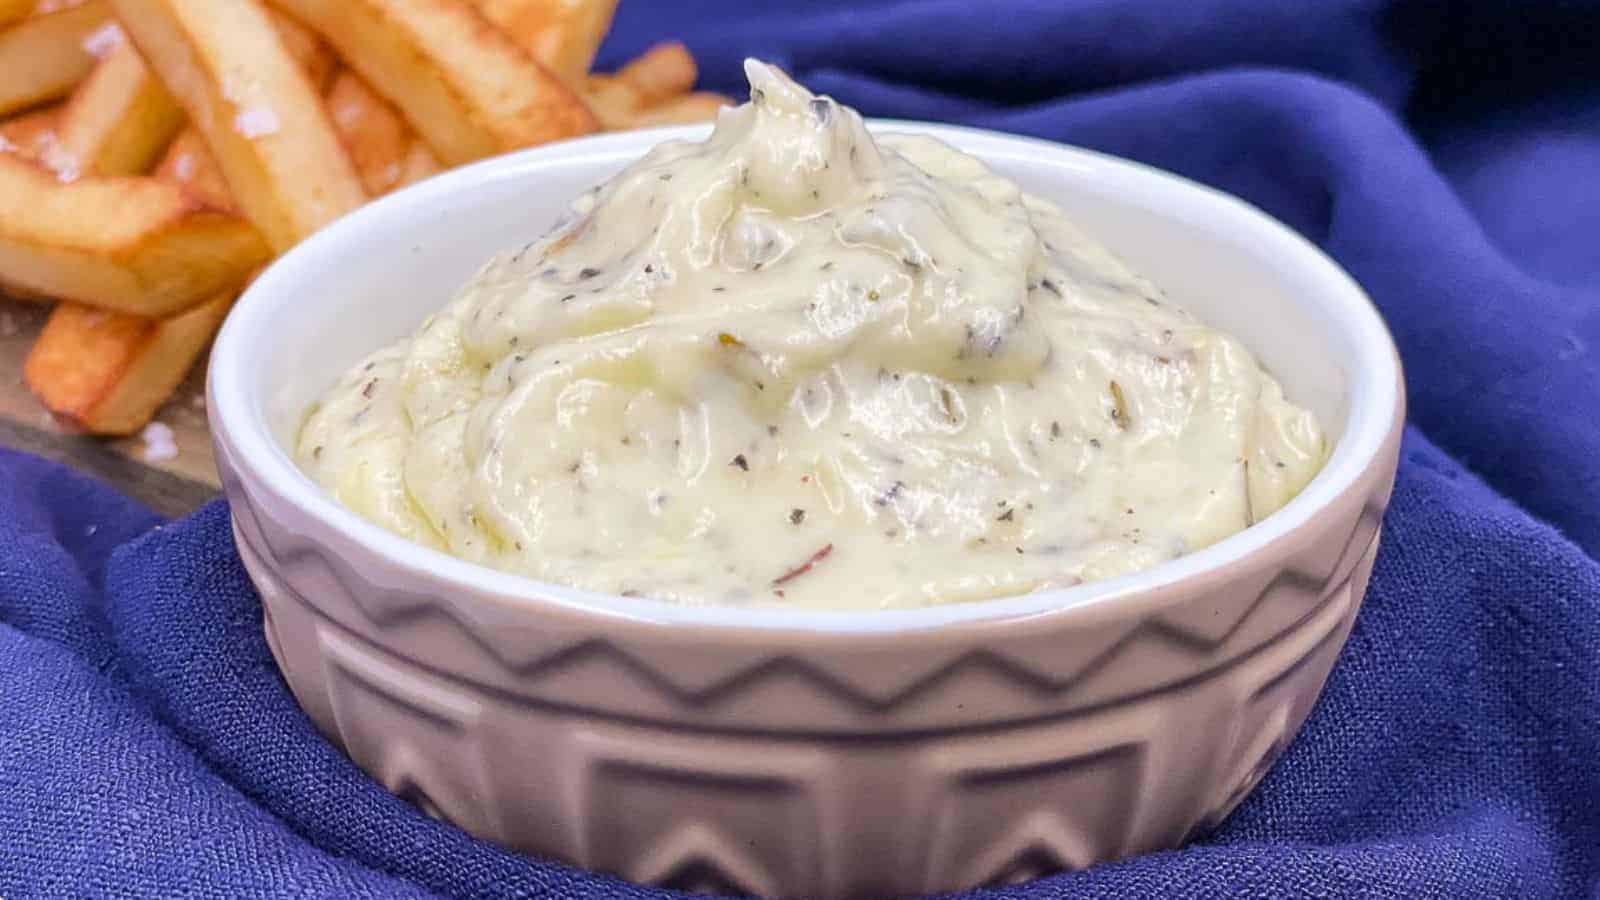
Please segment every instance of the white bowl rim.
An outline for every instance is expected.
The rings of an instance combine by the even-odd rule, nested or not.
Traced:
[[[703,138],[710,126],[673,126],[564,141],[488,159],[443,174],[374,201],[322,229],[270,265],[237,300],[215,342],[208,371],[208,413],[212,430],[226,440],[247,490],[264,489],[302,514],[354,539],[390,567],[454,583],[470,596],[522,608],[528,604],[650,625],[860,634],[921,630],[963,624],[996,624],[1161,592],[1241,562],[1294,533],[1354,486],[1381,452],[1403,407],[1403,389],[1398,357],[1386,326],[1362,288],[1317,246],[1246,201],[1172,173],[1126,159],[1056,142],[986,130],[911,120],[870,119],[873,130],[931,134],[987,161],[1009,158],[1093,168],[1101,175],[1203,206],[1225,226],[1247,230],[1253,240],[1314,276],[1337,303],[1328,311],[1351,336],[1356,350],[1345,429],[1323,469],[1301,493],[1269,517],[1211,546],[1136,573],[1074,587],[998,598],[905,609],[831,610],[685,605],[581,590],[475,564],[397,536],[342,506],[305,475],[275,440],[261,398],[252,394],[243,349],[287,308],[294,293],[283,289],[316,274],[312,261],[363,228],[389,217],[416,214],[436,201],[505,177],[536,177],[541,166],[578,155],[640,154],[662,140]]]

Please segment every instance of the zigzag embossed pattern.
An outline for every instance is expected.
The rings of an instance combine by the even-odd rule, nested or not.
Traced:
[[[1060,610],[1018,627],[966,627],[864,637],[661,626],[522,601],[470,596],[444,581],[395,571],[348,537],[298,519],[238,480],[219,441],[239,552],[261,593],[270,645],[296,698],[322,731],[377,780],[430,813],[507,846],[648,882],[688,889],[826,898],[879,897],[1005,883],[1178,844],[1220,822],[1266,774],[1308,713],[1353,623],[1377,548],[1388,483],[1375,477],[1270,559],[1236,566],[1205,589],[1116,607]]]
[[[576,704],[619,715],[682,718],[709,726],[783,728],[903,729],[984,723],[1105,703],[1172,684],[1233,661],[1277,638],[1316,609],[1346,579],[1374,538],[1383,510],[1375,498],[1340,521],[1322,522],[1325,537],[1282,568],[1242,574],[1230,584],[1141,618],[1098,622],[1087,616],[1051,615],[996,640],[988,635],[927,642],[832,643],[774,637],[770,645],[698,629],[690,640],[671,629],[628,627],[598,615],[585,622],[564,611],[518,610],[508,618],[505,606],[462,596],[449,586],[387,586],[371,580],[372,565],[332,553],[313,536],[280,527],[250,502],[233,501],[238,533],[284,582],[337,622],[404,657],[426,658],[436,668],[495,689],[553,703]],[[242,485],[233,486],[229,497],[249,499]]]
[[[274,648],[297,696],[325,732],[376,778],[432,813],[506,845],[650,883],[768,895],[875,897],[1007,882],[1171,846],[1218,823],[1264,775],[1308,712],[1354,618],[1376,542],[1325,604],[1272,646],[1182,686],[1097,710],[984,729],[949,729],[861,741],[846,735],[732,733],[621,719],[527,701],[411,665],[330,620],[263,570],[264,560],[244,545],[244,559],[273,597]]]

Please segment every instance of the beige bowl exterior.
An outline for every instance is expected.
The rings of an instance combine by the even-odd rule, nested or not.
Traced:
[[[588,604],[525,580],[468,577],[426,552],[365,533],[312,488],[281,453],[283,427],[261,422],[302,408],[274,378],[296,378],[295,365],[365,339],[364,324],[294,299],[332,268],[368,265],[373,285],[389,277],[363,248],[421,227],[393,224],[456,203],[477,226],[465,190],[502,191],[493,180],[581,154],[559,147],[454,173],[365,209],[284,257],[236,307],[212,360],[211,425],[239,553],[263,599],[266,636],[291,690],[324,735],[387,788],[476,835],[529,853],[674,888],[825,898],[878,898],[1014,881],[1177,845],[1220,822],[1259,781],[1307,717],[1348,634],[1366,588],[1396,470],[1404,403],[1392,346],[1356,287],[1297,237],[1198,186],[1082,151],[930,126],[937,135],[1026,161],[1058,154],[1091,171],[1084,184],[1147,191],[1146,208],[1165,208],[1165,181],[1205,229],[1214,215],[1283,235],[1288,256],[1264,255],[1262,265],[1307,266],[1362,326],[1326,325],[1366,349],[1344,372],[1366,372],[1361,450],[1310,515],[1270,517],[1247,550],[1175,577],[1141,579],[1112,593],[1016,614],[979,614],[912,628],[822,628],[632,615],[626,602]],[[1156,263],[1202,268],[1220,257],[1179,237]],[[581,148],[626,159],[649,135],[596,139]],[[252,353],[276,341],[291,347],[279,377]],[[1277,327],[1286,341],[1323,341],[1323,329]],[[1239,303],[1261,294],[1242,274]]]
[[[1367,584],[1395,471],[1401,425],[1398,416],[1390,439],[1363,479],[1305,526],[1239,563],[1169,588],[1023,619],[965,623],[915,632],[848,635],[663,625],[468,595],[449,582],[387,571],[385,561],[323,523],[275,506],[235,467],[226,435],[217,435],[218,462],[233,512],[238,550],[262,596],[268,642],[295,696],[324,734],[389,789],[473,833],[516,849],[649,883],[775,896],[884,897],[1012,881],[1176,845],[1221,821],[1258,782],[1306,718],[1345,640]]]

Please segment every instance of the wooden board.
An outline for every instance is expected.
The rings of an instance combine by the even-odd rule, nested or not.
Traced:
[[[183,515],[216,495],[218,485],[204,410],[204,363],[200,364],[158,414],[156,420],[171,428],[178,453],[167,460],[148,455],[150,448],[140,436],[110,440],[72,433],[45,411],[23,382],[22,369],[28,350],[48,315],[48,307],[0,296],[0,445],[61,461],[107,482],[163,514],[171,516]]]

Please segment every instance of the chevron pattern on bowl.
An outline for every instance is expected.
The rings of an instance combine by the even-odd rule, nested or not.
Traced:
[[[1307,716],[1353,621],[1376,553],[1387,486],[1319,520],[1319,533],[1279,566],[1233,572],[1214,587],[1140,618],[1103,621],[1088,607],[1041,617],[1027,628],[955,630],[936,641],[764,642],[748,645],[712,632],[653,631],[559,614],[518,627],[444,585],[393,587],[365,575],[360,559],[332,552],[257,508],[219,450],[234,511],[236,545],[262,595],[269,641],[295,695],[323,732],[380,782],[423,809],[498,843],[641,881],[701,890],[828,897],[884,896],[1008,882],[1170,846],[1221,821],[1263,776]]]

